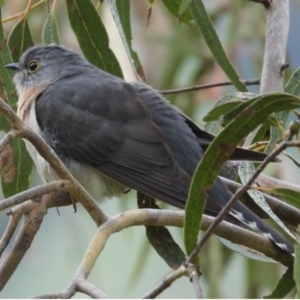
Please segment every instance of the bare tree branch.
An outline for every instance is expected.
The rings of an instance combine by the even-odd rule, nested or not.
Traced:
[[[4,136],[0,142],[0,153],[2,153],[4,149],[14,138],[18,137],[18,136],[20,133],[21,132],[14,129],[13,129],[11,130],[7,133]]]
[[[42,222],[43,218],[47,211],[45,201],[41,201],[40,203],[35,203],[34,208],[27,214],[25,216],[20,229],[11,249],[9,250],[2,263],[0,267],[0,289],[1,291],[19,264],[27,250],[30,246],[32,241]]]
[[[171,273],[171,274],[164,278],[162,282],[160,283],[154,288],[149,292],[142,297],[144,299],[153,299],[155,298],[167,288],[170,287],[173,282],[177,279],[183,276],[183,275],[187,275],[187,271],[186,267],[182,265],[176,270]]]
[[[190,264],[191,265],[188,265],[187,269],[189,277],[193,284],[197,299],[203,299],[203,294],[199,279],[199,276],[197,271],[194,265]]]
[[[118,232],[128,227],[140,225],[165,226],[177,226],[182,227],[184,220],[184,211],[171,211],[151,209],[139,209],[121,213],[109,219],[103,224],[99,228],[96,234],[92,240],[81,263],[78,268],[74,277],[66,289],[60,293],[40,295],[33,298],[69,298],[78,290],[91,289],[93,286],[83,282],[78,286],[78,279],[83,280],[87,279],[98,257],[104,248],[107,241],[111,234]],[[291,264],[293,260],[291,256],[281,251],[271,243],[268,238],[226,222],[223,222],[216,227],[215,234],[231,241],[245,246],[265,254],[267,256],[287,266]],[[144,298],[151,298],[155,297],[171,284],[175,280],[180,276],[189,274],[185,265],[189,266],[189,263],[183,262],[184,264],[168,276],[155,288],[144,296]],[[215,219],[204,215],[201,224],[201,230],[207,230]],[[90,291],[90,295],[97,295],[105,298],[105,294],[95,287],[94,291]],[[201,287],[197,283],[193,281],[197,290],[197,294],[200,298]]]
[[[61,190],[64,191],[69,191],[71,187],[71,184],[67,181],[62,180],[58,180],[58,181],[53,182],[36,187],[27,190],[16,195],[10,197],[0,202],[0,211],[17,204],[19,204],[27,200],[36,198],[45,194],[48,194],[52,192]]]
[[[92,298],[97,299],[106,299],[109,297],[105,294],[99,289],[91,283],[86,280],[87,279],[82,278],[78,278],[76,283],[77,289],[77,291],[84,293]]]
[[[261,83],[260,93],[263,94],[271,92],[281,91],[283,87],[283,79],[282,66],[286,64],[286,60],[287,42],[289,30],[289,0],[272,0],[272,4],[271,8],[266,10],[266,30],[267,28],[266,35],[265,47]]]
[[[300,186],[294,183],[285,181],[277,178],[274,178],[264,174],[260,174],[257,179],[257,182],[262,186],[271,189],[278,187],[278,186],[290,189],[292,189],[296,190],[300,192]]]
[[[266,16],[267,20],[266,29],[266,38],[264,56],[260,90],[260,94],[279,91],[283,89],[284,78],[283,77],[282,66],[286,64],[286,59],[287,41],[289,29],[289,0],[272,0],[272,5],[266,9]],[[247,136],[244,147],[249,147],[257,131],[255,130]]]
[[[223,82],[213,83],[209,84],[197,85],[190,87],[162,91],[160,91],[161,94],[166,95],[175,94],[179,93],[196,91],[204,89],[212,88],[222,86],[227,86],[232,85],[232,82],[230,81],[225,81]],[[248,80],[242,80],[241,82],[248,86],[251,85],[259,85],[260,83],[260,79],[252,79]]]

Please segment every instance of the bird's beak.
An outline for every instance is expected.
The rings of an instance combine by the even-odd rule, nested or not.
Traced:
[[[5,68],[10,69],[14,71],[18,71],[20,70],[20,66],[18,62],[16,63],[11,63],[6,65]]]

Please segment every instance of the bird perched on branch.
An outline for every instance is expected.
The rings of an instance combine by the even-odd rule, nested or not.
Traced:
[[[96,199],[121,195],[129,187],[183,209],[187,199],[192,176],[203,154],[203,149],[213,137],[201,129],[150,86],[140,83],[129,83],[94,66],[78,54],[63,46],[52,44],[50,45],[38,45],[28,49],[22,56],[19,62],[8,64],[6,67],[15,71],[14,81],[19,96],[17,113],[22,120],[43,137],[60,158],[73,175],[91,194]],[[293,246],[283,237],[242,204],[238,201],[231,207],[230,216],[266,236],[278,247],[289,253],[293,253]],[[233,195],[218,177],[211,189],[206,192],[207,202],[205,213],[216,216]],[[26,145],[37,167],[39,173],[46,182],[58,179],[48,162],[43,159],[32,145],[27,140]],[[252,160],[261,159],[265,155],[240,149],[236,153],[239,159]]]

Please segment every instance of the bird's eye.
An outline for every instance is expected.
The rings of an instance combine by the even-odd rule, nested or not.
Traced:
[[[39,62],[35,60],[31,60],[33,61],[30,61],[28,65],[28,69],[29,73],[33,73],[37,71],[39,68]]]

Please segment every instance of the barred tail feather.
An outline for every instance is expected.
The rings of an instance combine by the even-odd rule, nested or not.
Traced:
[[[285,238],[274,229],[266,223],[240,202],[236,202],[231,209],[229,214],[235,219],[248,227],[265,236],[271,240],[277,247],[292,255],[294,254],[294,246]],[[232,196],[232,194],[222,182],[218,177],[212,189],[208,193],[211,197],[217,200],[221,207],[225,206]]]

